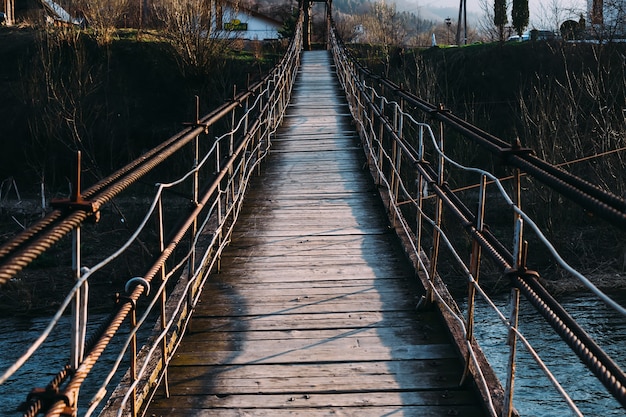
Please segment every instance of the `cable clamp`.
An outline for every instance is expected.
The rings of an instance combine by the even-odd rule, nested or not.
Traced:
[[[499,149],[499,154],[502,158],[506,158],[512,155],[532,155],[535,153],[533,149],[526,147],[522,147],[520,139],[516,138],[513,142],[509,148],[503,148]]]
[[[145,291],[145,295],[148,296],[150,292],[151,287],[150,284],[145,278],[141,277],[134,277],[127,281],[126,285],[125,286],[125,291],[126,293],[130,293],[133,288],[138,285],[142,285],[144,287]]]
[[[18,411],[24,411],[28,410],[29,405],[37,402],[41,402],[41,410],[48,410],[51,406],[60,401],[61,401],[66,405],[60,415],[70,417],[75,417],[77,410],[71,404],[70,398],[66,395],[59,392],[58,389],[48,387],[46,388],[33,388],[27,397],[27,400],[18,407]]]

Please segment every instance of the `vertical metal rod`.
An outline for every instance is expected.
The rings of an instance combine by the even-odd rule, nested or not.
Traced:
[[[471,251],[469,271],[474,280],[468,283],[468,306],[466,322],[466,338],[470,343],[473,339],[474,322],[475,308],[475,301],[476,285],[479,281],[480,267],[482,249],[476,240],[472,240],[472,247]],[[484,221],[486,194],[487,178],[483,174],[480,179],[479,199],[477,208],[476,223],[476,229],[481,233],[484,228]],[[465,367],[462,382],[469,375],[470,369],[470,352],[468,351],[465,361]]]
[[[384,174],[383,170],[384,168],[384,148],[383,150],[384,142],[384,137],[383,139],[384,131],[384,125],[381,119],[379,119],[379,124],[378,145],[379,143],[378,152],[378,159],[377,163],[378,169],[377,180],[376,182],[379,186],[382,182],[382,179],[381,179]],[[384,100],[381,96],[380,107],[380,114],[383,115],[384,113]]]
[[[163,384],[166,396],[168,399],[170,395],[169,391],[168,372],[167,362],[168,352],[167,346],[168,348],[167,336],[162,338],[161,347],[162,353],[161,357],[163,369]],[[164,249],[164,233],[163,208],[162,199],[159,197],[158,206],[159,240],[160,252],[162,253]],[[166,308],[166,304],[167,298],[166,289],[164,288],[160,295],[160,319],[161,331],[164,331],[167,325]],[[166,278],[165,264],[163,264],[160,269],[161,280],[164,282]]]
[[[82,361],[84,356],[86,333],[88,293],[88,285],[86,281],[76,293],[72,305],[72,323],[71,344],[70,361],[72,369],[76,370]],[[80,225],[74,229],[72,236],[72,274],[75,280],[79,280],[82,276],[81,269],[81,228]],[[79,150],[76,155],[76,161],[74,181],[72,190],[71,201],[76,202],[81,201],[81,153]]]
[[[255,146],[257,149],[257,161],[261,158],[263,151],[261,148],[260,143],[262,140],[261,132],[262,128],[262,124],[259,124],[255,133]],[[261,164],[257,164],[257,175],[261,175]]]
[[[192,194],[193,198],[192,202],[194,206],[198,206],[199,184],[199,173],[198,168],[200,155],[199,144],[199,135],[194,138],[194,159],[193,166],[196,170],[193,175]],[[189,270],[188,276],[190,280],[195,276],[196,270],[196,249],[195,244],[198,231],[198,222],[197,217],[194,217],[191,229],[190,247]],[[192,309],[193,301],[197,287],[193,284],[187,298],[187,308]]]
[[[236,121],[236,107],[232,110],[231,121],[231,131],[229,145],[229,151],[228,155],[229,157],[233,155],[234,149],[234,137],[235,133],[234,129]],[[237,89],[236,85],[233,85],[233,101],[234,101],[236,97],[236,93]]]
[[[217,194],[217,224],[220,225],[222,224],[222,185],[220,180],[217,185],[216,196]],[[216,145],[216,150],[217,160],[216,162],[218,173],[220,168],[220,145],[219,140]],[[222,248],[221,247],[222,241],[222,231],[220,226],[218,234],[218,247]],[[221,269],[221,254],[219,254],[217,262],[217,271],[219,272]]]
[[[422,217],[423,203],[423,195],[424,191],[423,186],[423,180],[421,174],[417,170],[416,178],[416,182],[418,206],[418,211],[416,214],[417,219],[416,234],[416,246],[420,254],[422,251],[421,245],[423,221]],[[420,268],[421,263],[418,263],[418,268]]]
[[[400,148],[396,155],[396,162],[397,178],[395,182],[394,193],[396,197],[396,205],[399,201],[399,184],[401,181],[402,159],[402,149]]]
[[[137,377],[137,342],[136,333],[131,337],[130,354],[130,369],[131,385],[136,381]],[[131,412],[133,417],[137,417],[137,391],[135,386],[132,390],[132,395]],[[137,324],[136,317],[136,309],[134,306],[129,313],[130,315],[130,328],[131,332],[135,328]]]
[[[199,163],[200,154],[199,145],[199,135],[194,138],[194,154],[193,167],[195,170],[193,177],[192,190],[193,205],[198,205],[199,185],[199,171],[197,170]],[[197,219],[194,219],[192,227],[190,254],[190,260],[189,275],[192,276],[195,274],[195,258],[196,256],[194,243],[197,232]],[[198,96],[196,96],[196,113],[197,123],[199,123],[200,105]]]
[[[433,251],[431,259],[430,278],[433,283],[437,272],[437,265],[439,253],[440,237],[440,233],[438,229],[441,227],[442,222],[443,202],[437,195],[435,205],[435,225],[437,226],[433,231]],[[438,185],[443,187],[444,181],[444,159],[443,155],[444,149],[444,127],[443,122],[440,122],[440,128],[439,147],[441,153],[438,158]],[[431,288],[428,292],[428,302],[434,302],[434,296]],[[443,105],[440,105],[440,110],[443,110]]]
[[[515,267],[518,269],[523,266],[525,266],[523,262],[522,248],[523,244],[523,220],[520,215],[516,212],[514,212],[514,221],[516,229],[515,239],[514,246],[514,258],[516,263]],[[522,178],[520,169],[515,169],[514,177],[515,195],[515,203],[518,208],[521,209],[521,178]]]
[[[422,247],[421,243],[422,239],[423,219],[422,213],[423,207],[423,200],[425,196],[426,192],[422,176],[419,170],[416,169],[416,174],[418,201],[417,226],[416,235],[416,246],[421,253],[422,251]],[[421,161],[423,160],[423,139],[424,127],[420,125],[419,129],[418,140],[418,160]],[[418,262],[418,266],[420,265]]]
[[[75,293],[72,308],[71,355],[71,363],[72,369],[76,370],[82,361],[83,355],[84,341],[81,322],[82,308],[83,301],[81,296],[82,292],[80,289]],[[80,227],[76,227],[72,234],[72,274],[75,280],[80,279],[80,259],[81,255],[80,250]]]
[[[392,137],[391,159],[393,166],[391,167],[390,178],[390,191],[393,195],[391,197],[393,202],[396,203],[398,202],[397,196],[394,192],[396,188],[396,183],[398,179],[396,175],[396,172],[398,169],[397,163],[398,147],[397,141]]]
[[[482,232],[484,228],[484,221],[486,194],[486,176],[482,175],[480,181],[480,188],[476,219],[476,229],[480,232]],[[467,337],[469,341],[473,337],[474,319],[474,308],[475,286],[474,282],[470,282],[468,289],[468,311],[466,327],[467,325]],[[469,271],[476,283],[479,281],[481,252],[481,247],[476,240],[473,240]]]
[[[246,97],[244,111],[245,118],[244,119],[244,135],[247,135],[248,133],[249,113],[249,97]]]
[[[508,338],[508,343],[510,347],[509,353],[507,377],[503,411],[503,417],[511,417],[513,413],[514,384],[516,371],[516,355],[517,335],[515,331],[518,328],[520,291],[516,288],[512,288],[511,292],[510,319],[510,326]]]

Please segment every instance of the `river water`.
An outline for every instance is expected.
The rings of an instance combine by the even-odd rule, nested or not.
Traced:
[[[44,388],[67,362],[68,348],[70,344],[70,317],[62,317],[58,326],[34,356],[11,378],[0,387],[0,397],[3,401],[0,410],[0,416],[22,416],[15,410],[24,401],[32,388]],[[0,319],[0,372],[4,372],[44,330],[49,323],[50,318],[44,317],[26,319],[6,318]],[[90,400],[106,377],[116,358],[111,354],[106,354],[120,349],[128,334],[127,329],[121,329],[120,333],[113,338],[109,346],[87,378],[80,393],[79,412],[84,413]],[[106,319],[107,315],[91,315],[90,320],[90,327],[88,333]],[[129,365],[127,361],[122,363],[115,379],[119,379]],[[108,387],[109,394],[114,387]]]
[[[581,412],[587,416],[625,416],[626,412],[610,394],[606,393],[604,387],[586,368],[569,348],[521,296],[519,328],[522,333],[530,342],[560,383],[570,395]],[[597,299],[584,294],[562,296],[558,299],[565,308],[615,361],[622,369],[626,369],[626,317],[620,316]],[[573,415],[566,403],[561,399],[556,390],[524,348],[518,344],[518,348],[514,404],[522,416],[564,416]],[[476,337],[503,384],[506,380],[508,355],[507,334],[496,315],[484,302],[478,302],[476,312]],[[496,298],[496,303],[505,316],[509,316],[509,295]],[[613,299],[626,306],[626,294],[615,294]]]
[[[625,416],[626,412],[604,389],[600,383],[574,356],[569,349],[522,298],[520,320],[520,330],[533,345],[586,416]],[[47,341],[38,355],[27,363],[18,374],[0,387],[0,396],[3,400],[0,416],[20,416],[15,410],[32,387],[44,387],[65,362],[66,357],[57,355],[59,351],[64,352],[69,342],[69,321],[66,317],[61,323],[59,330]],[[626,319],[609,310],[600,302],[586,295],[568,295],[559,300],[574,318],[578,320],[622,368],[626,368]],[[521,415],[541,417],[572,415],[564,401],[560,400],[552,386],[523,348],[519,347],[518,352],[515,405]],[[496,316],[484,303],[478,302],[476,313],[476,336],[501,380],[505,381],[508,356],[507,335]],[[0,373],[4,371],[42,331],[48,324],[48,318],[33,318],[29,319],[0,319]],[[94,385],[103,379],[114,358],[107,358],[92,371],[84,386]],[[93,393],[86,388],[81,393],[80,410],[84,411]],[[508,318],[508,296],[502,296],[496,299],[496,303]],[[626,304],[626,293],[615,297],[622,305]],[[113,344],[122,344],[124,336],[113,340]],[[105,317],[91,317],[94,322]]]

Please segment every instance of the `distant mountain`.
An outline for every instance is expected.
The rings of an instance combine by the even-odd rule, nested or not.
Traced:
[[[458,7],[442,7],[424,6],[410,0],[396,0],[395,2],[398,11],[405,11],[414,13],[421,19],[431,21],[438,23],[442,22],[449,17],[454,21],[458,20],[458,15],[459,11]],[[468,11],[467,14],[468,23],[476,21],[480,18],[478,13],[472,11]]]

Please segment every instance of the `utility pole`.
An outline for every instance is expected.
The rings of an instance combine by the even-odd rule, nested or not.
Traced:
[[[6,25],[8,26],[12,26],[15,22],[15,18],[14,11],[15,9],[14,0],[4,0],[5,20]]]
[[[593,0],[591,11],[591,23],[595,25],[604,25],[604,4],[603,0]]]
[[[466,0],[460,0],[460,3],[458,19],[456,39],[456,44],[459,45],[463,44],[467,44],[467,19]],[[461,27],[464,31],[463,40],[461,40]]]

